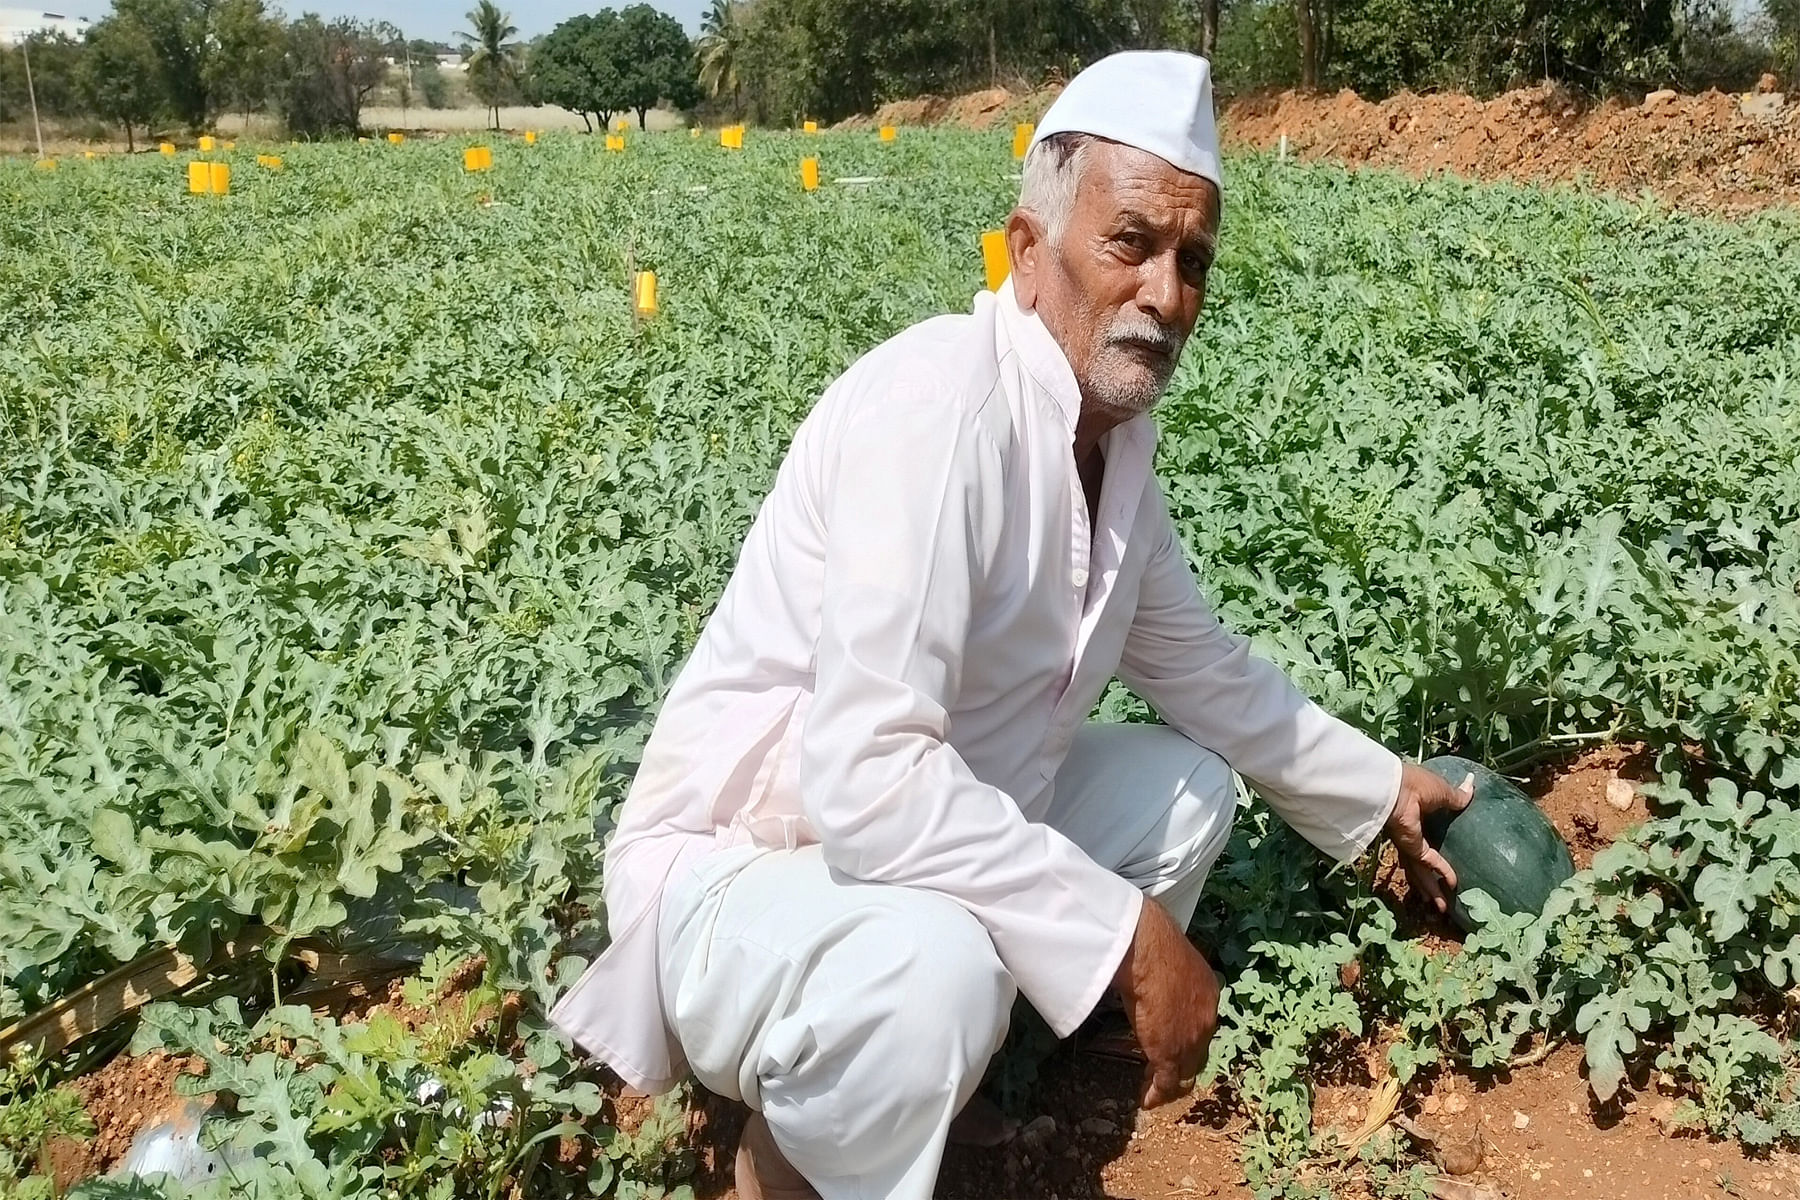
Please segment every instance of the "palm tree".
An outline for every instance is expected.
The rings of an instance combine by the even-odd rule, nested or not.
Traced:
[[[713,0],[701,20],[701,35],[696,44],[700,84],[710,98],[716,99],[728,89],[732,94],[734,114],[738,107],[741,87],[737,62],[744,32],[744,0]]]
[[[477,6],[465,15],[473,31],[459,35],[466,41],[474,44],[474,49],[468,56],[468,71],[471,88],[491,111],[495,130],[500,128],[499,105],[505,83],[513,73],[517,44],[508,40],[517,35],[518,29],[510,22],[510,14],[504,12],[491,0],[478,0]]]

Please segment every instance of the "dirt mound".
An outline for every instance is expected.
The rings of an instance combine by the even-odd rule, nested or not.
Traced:
[[[1380,102],[1365,101],[1347,89],[1331,96],[1288,91],[1235,98],[1222,106],[1221,127],[1227,145],[1274,151],[1285,133],[1291,155],[1394,168],[1418,174],[1447,171],[1471,177],[1533,183],[1569,181],[1632,194],[1648,188],[1681,208],[1734,212],[1800,202],[1800,99],[1772,91],[1773,80],[1765,80],[1755,92],[1740,96],[1715,91],[1689,96],[1657,91],[1638,104],[1615,100],[1596,104],[1555,84],[1519,90],[1485,101],[1459,94],[1400,94]],[[1037,120],[1062,89],[1053,85],[1017,93],[996,87],[955,97],[927,96],[894,102],[837,124],[840,129],[948,124],[980,130]]]
[[[1290,152],[1302,158],[1397,168],[1419,174],[1446,171],[1481,178],[1533,182],[1581,182],[1630,193],[1648,188],[1680,207],[1738,211],[1800,201],[1800,105],[1775,92],[1741,97],[1714,91],[1689,97],[1661,91],[1636,104],[1612,100],[1594,106],[1552,84],[1481,100],[1457,94],[1400,94],[1382,102],[1368,102],[1347,91],[1328,97],[1289,92],[1237,99],[1226,106],[1222,122],[1227,143],[1274,151],[1285,133]]]

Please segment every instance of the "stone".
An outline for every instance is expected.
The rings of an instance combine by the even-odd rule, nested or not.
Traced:
[[[1744,116],[1762,119],[1774,119],[1780,117],[1786,102],[1785,94],[1780,92],[1744,95],[1740,100],[1740,111]]]
[[[1443,1098],[1442,1111],[1448,1115],[1455,1115],[1467,1110],[1469,1102],[1467,1097],[1459,1093],[1453,1093]]]
[[[1623,812],[1631,809],[1635,796],[1635,788],[1629,780],[1615,778],[1607,782],[1605,793],[1606,802],[1614,809]]]
[[[1081,1122],[1079,1128],[1082,1133],[1092,1136],[1105,1137],[1117,1136],[1118,1128],[1113,1122],[1101,1117],[1090,1117]]]
[[[1759,94],[1779,91],[1780,84],[1776,74],[1769,72],[1765,72],[1760,77],[1755,90]]]
[[[1530,1122],[1529,1116],[1521,1111],[1515,1109],[1513,1116],[1513,1125],[1515,1129],[1523,1130],[1529,1126]]]
[[[1643,108],[1647,110],[1658,108],[1676,100],[1678,94],[1673,89],[1661,89],[1650,92],[1644,99]]]

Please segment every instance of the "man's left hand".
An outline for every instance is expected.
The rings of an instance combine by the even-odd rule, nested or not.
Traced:
[[[1448,863],[1426,840],[1422,820],[1426,814],[1443,810],[1459,812],[1469,804],[1473,795],[1474,777],[1471,773],[1455,788],[1437,774],[1415,763],[1405,761],[1396,803],[1385,825],[1385,831],[1396,847],[1414,890],[1425,897],[1439,913],[1447,911],[1450,891],[1456,887],[1455,873]]]

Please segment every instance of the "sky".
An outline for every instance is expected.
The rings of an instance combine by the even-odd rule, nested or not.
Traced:
[[[455,33],[468,27],[464,14],[474,6],[474,0],[366,0],[362,4],[340,0],[268,0],[270,7],[279,7],[290,18],[311,10],[328,19],[343,16],[367,20],[392,22],[409,36],[455,42]],[[566,17],[607,7],[621,7],[632,0],[498,0],[503,10],[509,13],[523,40],[545,33]],[[649,0],[656,7],[673,14],[692,34],[697,33],[704,0]],[[65,14],[98,20],[112,10],[110,2],[38,0],[43,6]]]

